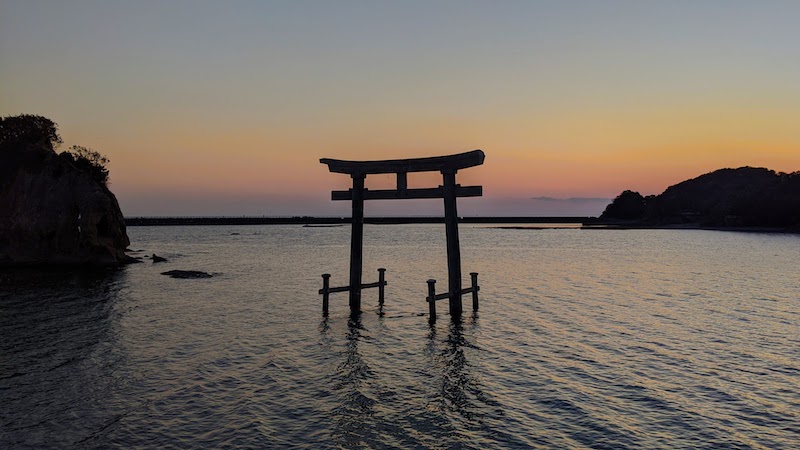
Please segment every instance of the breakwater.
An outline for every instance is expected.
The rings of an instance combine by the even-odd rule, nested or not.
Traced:
[[[309,216],[275,217],[228,216],[224,217],[128,217],[124,219],[127,226],[165,226],[188,225],[283,225],[290,224],[311,225],[334,224],[349,224],[351,219],[347,217],[313,217]],[[465,223],[584,223],[594,218],[572,216],[552,217],[518,216],[512,217],[485,216],[487,217],[460,217],[458,222]],[[423,224],[444,223],[444,217],[365,217],[364,222],[370,224]]]

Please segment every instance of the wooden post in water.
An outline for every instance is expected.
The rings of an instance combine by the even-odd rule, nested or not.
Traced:
[[[386,268],[378,268],[379,276],[378,286],[379,292],[379,307],[383,307],[384,303],[385,285],[385,274]]]
[[[352,200],[352,218],[351,241],[350,278],[349,303],[351,314],[357,314],[361,312],[361,299],[363,240],[364,204],[363,192],[364,188],[365,175],[361,173],[355,173],[351,175],[353,179]]]
[[[432,279],[427,279],[428,289],[429,314],[429,321],[432,323],[436,322],[436,299],[435,286],[436,280]]]
[[[329,310],[329,282],[331,275],[326,273],[327,274],[322,274],[323,282],[322,294],[323,296],[323,305],[322,307],[323,311],[323,315],[327,315]]]
[[[407,173],[405,172],[398,172],[396,173],[397,185],[397,189],[398,193],[406,193],[407,191]]]
[[[455,181],[456,169],[442,170],[444,184],[443,190],[447,251],[448,271],[449,307],[451,317],[458,318],[462,312],[461,291],[461,272],[460,249],[458,231],[458,222],[456,200],[456,190],[457,186]]]
[[[471,277],[472,291],[473,311],[477,311],[479,309],[478,292],[479,288],[477,280],[478,272],[471,272],[470,275]]]

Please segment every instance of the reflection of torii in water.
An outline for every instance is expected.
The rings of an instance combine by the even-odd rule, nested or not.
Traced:
[[[331,172],[349,174],[353,180],[353,188],[347,191],[332,191],[332,200],[352,200],[352,228],[350,270],[350,284],[346,287],[329,289],[328,292],[348,290],[351,314],[360,314],[361,289],[366,286],[362,284],[363,225],[364,219],[363,201],[368,200],[443,198],[444,202],[447,243],[448,271],[448,294],[441,294],[441,298],[449,298],[450,315],[455,318],[460,317],[462,312],[461,295],[468,292],[476,292],[478,288],[475,282],[472,288],[462,289],[460,254],[457,220],[456,197],[482,196],[482,186],[462,187],[456,183],[455,177],[458,170],[476,166],[483,164],[485,156],[481,149],[454,155],[423,158],[375,161],[347,161],[324,158],[319,161],[328,166]],[[435,188],[411,189],[407,188],[407,173],[437,171],[443,175],[443,185]],[[393,190],[369,190],[364,187],[365,178],[369,174],[385,174],[394,173],[397,177],[397,188]],[[429,298],[429,302],[434,302],[436,298]],[[384,285],[382,281],[373,285]]]
[[[420,448],[459,447],[462,443],[459,428],[486,427],[493,423],[501,424],[505,418],[499,404],[482,382],[479,352],[477,315],[464,321],[451,320],[446,336],[437,335],[437,325],[431,324],[422,360],[401,358],[400,367],[414,370],[415,376],[396,378],[395,374],[376,370],[387,362],[387,355],[374,351],[374,342],[385,339],[381,329],[386,330],[382,317],[371,331],[362,323],[362,315],[348,317],[345,335],[339,335],[346,322],[337,320],[330,322],[326,316],[319,325],[320,343],[331,358],[326,358],[320,370],[324,378],[330,382],[325,388],[324,405],[331,428],[330,435],[335,445],[344,448],[357,448],[365,443],[395,441],[407,448]],[[425,407],[416,409],[413,420],[418,423],[443,425],[439,433],[408,432],[408,426],[398,425],[392,406],[414,405],[423,402]],[[401,400],[399,405],[394,405],[396,395],[405,396],[409,388],[414,390],[412,397]],[[519,447],[524,446],[509,436],[509,441]],[[421,368],[418,363],[426,361]]]

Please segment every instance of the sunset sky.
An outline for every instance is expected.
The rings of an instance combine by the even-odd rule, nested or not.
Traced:
[[[680,181],[723,167],[760,166],[787,172],[800,171],[800,1],[308,1],[62,1],[0,0],[0,115],[39,114],[58,122],[65,146],[79,144],[99,150],[110,158],[111,184],[125,215],[348,215],[348,202],[330,202],[330,190],[349,187],[348,177],[328,172],[318,158],[381,159],[429,156],[484,149],[486,164],[459,173],[460,183],[484,185],[484,198],[459,200],[462,215],[599,215],[608,200],[627,188],[653,195]],[[442,214],[439,201],[368,202],[365,214]],[[439,185],[438,177],[412,177],[414,188]],[[368,188],[392,184],[388,176],[367,177]]]

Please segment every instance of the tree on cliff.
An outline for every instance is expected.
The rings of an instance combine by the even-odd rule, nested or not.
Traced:
[[[70,147],[70,150],[61,153],[59,156],[68,160],[77,168],[87,173],[96,181],[107,184],[109,173],[107,167],[109,159],[98,152],[82,146],[75,145]]]
[[[44,146],[54,151],[63,141],[58,133],[57,124],[45,117],[26,114],[15,116],[0,117],[0,148],[4,149],[13,144],[24,144]]]
[[[24,114],[16,116],[0,117],[0,151],[13,151],[29,145],[43,148],[53,151],[63,142],[58,132],[58,125],[50,119],[35,115]],[[94,180],[107,185],[109,173],[107,167],[109,159],[98,152],[83,146],[73,145],[69,150],[62,152],[59,156],[67,161],[81,171],[88,174]]]
[[[646,199],[638,192],[626,190],[614,199],[606,208],[601,217],[604,219],[616,219],[629,220],[640,219],[645,215],[646,209]]]

